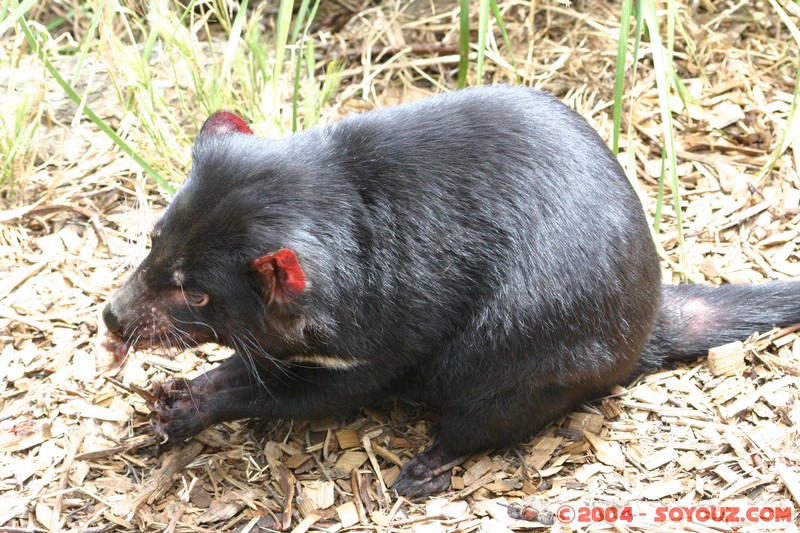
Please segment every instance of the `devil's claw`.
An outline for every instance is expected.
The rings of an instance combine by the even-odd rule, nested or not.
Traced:
[[[162,444],[175,445],[195,435],[210,425],[208,418],[207,393],[202,386],[193,387],[193,383],[181,378],[171,381],[154,384],[152,396],[154,400],[152,406],[148,405],[151,411],[150,418],[151,427],[153,432]]]
[[[144,399],[148,408],[152,411],[155,409],[161,398],[157,389],[155,389],[155,393],[153,393],[135,385],[132,384],[128,386],[129,389],[137,394]]]
[[[450,457],[440,448],[435,446],[418,454],[409,460],[403,468],[393,487],[397,493],[410,499],[415,499],[446,490],[450,485],[450,469],[440,469]]]

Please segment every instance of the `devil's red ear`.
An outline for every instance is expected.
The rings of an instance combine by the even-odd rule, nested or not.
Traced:
[[[238,132],[240,133],[253,134],[246,121],[240,117],[233,113],[225,111],[218,111],[210,116],[205,122],[201,129],[200,134],[205,135],[224,135]]]
[[[271,292],[272,300],[281,303],[288,303],[304,291],[306,284],[306,278],[295,253],[288,249],[282,249],[277,252],[260,257],[252,261],[252,267],[261,276],[266,286]]]

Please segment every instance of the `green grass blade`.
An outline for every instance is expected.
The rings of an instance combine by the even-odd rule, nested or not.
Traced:
[[[229,77],[231,66],[238,51],[243,28],[247,12],[248,0],[241,0],[238,11],[234,20],[226,45],[223,58],[223,62],[221,70],[221,75],[220,84],[226,84]]]
[[[476,66],[477,74],[476,85],[482,85],[483,80],[485,57],[485,53],[488,36],[489,15],[490,11],[489,0],[479,0],[479,17],[478,40],[478,50]]]
[[[92,110],[85,102],[82,107],[84,114],[102,131],[125,153],[130,157],[165,190],[171,194],[175,194],[175,189],[146,161],[121,137]],[[66,81],[47,56],[45,51],[34,35],[24,17],[19,17],[20,25],[30,46],[37,51],[47,70],[77,106],[81,104],[81,98],[71,85]]]
[[[800,87],[800,62],[798,62],[792,100],[786,123],[786,127],[777,146],[765,167],[761,169],[757,175],[759,182],[770,173],[781,156],[788,148],[795,136],[800,137],[800,121],[797,114],[798,100],[798,90]],[[774,0],[768,0],[788,29],[796,43],[800,48],[800,30],[794,22],[786,13],[782,7]]]
[[[276,23],[275,38],[275,60],[272,79],[273,89],[273,97],[277,105],[280,98],[279,89],[279,84],[284,64],[284,60],[289,34],[292,13],[294,4],[294,0],[280,0]]]
[[[490,0],[490,4],[493,16],[499,28],[505,45],[509,55],[510,63],[514,69],[516,81],[518,84],[521,80],[521,76],[517,68],[515,60],[512,51],[512,47],[505,23],[502,17],[497,0]]]
[[[90,22],[90,25],[87,34],[83,38],[72,79],[74,81],[82,70],[83,64],[89,52],[93,40],[96,34],[98,25],[103,14],[104,7],[102,3],[97,5],[97,8]]]
[[[303,43],[298,43],[298,37],[303,26],[310,2],[309,0],[302,0],[289,41],[296,44],[295,65],[295,69],[293,82],[292,103],[292,133],[298,132],[299,111],[300,89],[300,82],[305,51]],[[310,24],[310,19],[305,27],[303,38],[305,41],[305,35]]]
[[[621,131],[622,104],[624,95],[625,63],[627,55],[627,49],[628,37],[630,30],[630,21],[633,8],[633,0],[622,0],[622,10],[620,18],[620,27],[615,78],[613,116],[613,131],[612,150],[616,156],[619,152],[619,142]]]
[[[642,0],[641,5],[644,21],[647,27],[651,45],[663,131],[665,157],[671,185],[680,253],[680,265],[684,270],[686,261],[683,233],[682,215],[680,205],[680,191],[677,170],[677,159],[674,138],[670,100],[671,75],[672,69],[668,51],[664,48],[659,31],[659,24],[656,12],[656,0]],[[672,15],[672,9],[668,12]]]
[[[458,89],[466,87],[469,64],[469,57],[470,31],[469,24],[470,0],[459,0],[459,18],[460,24],[459,47],[459,60],[457,84]]]
[[[303,47],[299,45],[295,59],[295,68],[293,84],[292,107],[292,132],[295,133],[298,131],[299,110],[300,80],[302,75],[303,53]]]
[[[665,192],[665,185],[666,167],[665,169],[666,162],[665,151],[662,150],[661,157],[661,169],[658,182],[658,189],[657,196],[658,200],[654,215],[654,229],[657,234],[659,232],[663,206],[663,200]]]
[[[310,4],[310,0],[302,0],[295,19],[295,23],[290,36],[290,42],[296,43],[300,33],[303,29],[305,35],[308,31],[309,26],[314,17],[309,17],[308,23],[304,26],[305,19],[307,15],[308,9]]]
[[[294,78],[293,83],[292,106],[292,131],[297,133],[299,126],[300,81],[302,74],[302,68],[304,57],[307,58],[309,74],[309,78],[313,77],[315,55],[314,54],[313,42],[308,41],[307,46],[302,45],[306,42],[308,33],[318,10],[320,4],[320,0],[315,0],[310,12],[308,10],[309,0],[304,0],[299,10],[292,35],[292,42],[296,43],[300,28],[302,28],[303,33],[302,37],[297,45],[297,51]],[[303,17],[307,17],[304,21]]]
[[[11,11],[12,12],[0,22],[0,36],[15,24],[20,18],[24,16],[27,12],[36,2],[36,0],[25,0]]]
[[[15,170],[19,156],[27,151],[34,139],[37,130],[42,121],[42,116],[44,112],[44,106],[40,105],[40,100],[33,95],[29,94],[24,96],[21,105],[17,106],[9,116],[0,116],[0,154],[4,154],[0,159],[0,185],[8,184],[8,194],[15,195]],[[34,162],[29,158],[26,164],[30,167]]]
[[[315,2],[310,13],[309,13],[306,25],[304,30],[304,34],[307,35],[309,32],[312,24],[316,17],[317,12],[320,5],[320,0],[315,0]]]
[[[635,104],[634,91],[631,90],[629,99],[628,112],[627,137],[627,152],[628,160],[627,171],[629,179],[634,183],[636,180],[636,153],[634,145],[633,122],[633,112]],[[630,78],[630,85],[632,89],[636,83],[636,78],[639,62],[639,54],[644,27],[642,11],[638,2],[633,5],[634,10],[635,26],[634,35],[635,35]],[[656,199],[659,204],[663,201],[663,194]],[[657,218],[654,227],[656,229],[659,222]]]

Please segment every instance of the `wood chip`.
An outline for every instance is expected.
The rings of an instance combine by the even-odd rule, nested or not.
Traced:
[[[738,377],[729,377],[709,392],[711,397],[717,404],[722,404],[732,399],[737,395],[741,394],[743,385]]]
[[[732,375],[739,374],[744,371],[745,367],[744,358],[744,344],[740,341],[736,341],[725,345],[709,349],[708,356],[708,361],[709,367],[714,375]]]
[[[0,452],[16,452],[28,449],[38,445],[52,438],[51,422],[47,421],[23,421],[23,422],[0,434]]]
[[[720,464],[712,470],[728,483],[733,483],[739,480],[740,476],[737,474],[729,467],[725,464]]]
[[[301,521],[292,529],[291,533],[304,533],[317,523],[322,518],[316,514],[310,514]]]
[[[643,458],[641,464],[648,470],[653,470],[677,459],[677,452],[671,447],[666,447]]]
[[[598,460],[605,464],[619,468],[624,468],[625,464],[625,459],[619,444],[620,443],[604,440],[588,432],[584,432],[585,438],[591,445],[594,450]]]
[[[414,533],[445,533],[446,530],[442,524],[438,522],[429,522],[427,523],[416,523],[411,525],[411,531]]]
[[[532,450],[525,458],[526,464],[538,470],[542,469],[546,463],[550,460],[555,450],[560,446],[563,441],[563,437],[554,436],[548,431],[546,434],[536,439]]]
[[[195,484],[191,489],[189,493],[189,499],[192,504],[201,509],[208,509],[213,502],[212,495],[199,484]]]
[[[336,513],[340,521],[343,528],[351,527],[359,523],[359,516],[355,504],[351,501],[336,507]]]
[[[463,475],[464,481],[467,485],[470,485],[493,469],[493,463],[491,458],[487,456],[484,456],[478,461],[468,468]]]
[[[400,467],[396,466],[386,469],[382,470],[382,478],[384,482],[387,487],[392,487],[395,480],[399,475],[401,471]]]
[[[575,471],[574,477],[581,483],[586,483],[594,476],[599,473],[610,473],[614,471],[614,467],[599,463],[590,463],[592,464],[582,465]]]
[[[303,453],[299,453],[297,454],[288,456],[283,462],[286,467],[292,470],[296,469],[303,465],[312,459],[311,455]]]
[[[274,458],[268,460],[270,470],[272,474],[273,478],[277,480],[283,492],[282,522],[281,525],[283,530],[289,529],[292,519],[292,512],[294,501],[296,486],[296,480],[294,476],[284,465]]]
[[[683,469],[689,471],[695,468],[697,464],[702,460],[700,458],[695,452],[692,451],[681,454],[677,459],[677,461]]]
[[[731,419],[739,413],[752,407],[758,399],[775,391],[795,383],[797,378],[790,376],[785,376],[777,380],[767,383],[754,392],[736,400],[734,403],[721,409],[722,416],[726,419]]]
[[[569,421],[567,427],[570,429],[585,430],[597,434],[599,434],[602,429],[604,418],[602,414],[585,413],[575,412],[569,415]]]
[[[341,449],[347,449],[358,448],[361,444],[361,440],[356,431],[352,429],[342,429],[334,431],[339,445]]]
[[[171,487],[173,482],[182,472],[190,462],[194,460],[203,448],[203,444],[194,439],[182,447],[162,456],[162,466],[150,479],[146,485],[127,502],[115,506],[112,510],[115,515],[119,517],[133,516],[137,509],[144,504],[151,504],[154,500],[167,492]]]
[[[796,505],[800,506],[800,476],[791,468],[779,461],[776,465],[776,470],[780,478],[784,485],[788,490],[794,500]]]
[[[605,400],[599,407],[602,414],[606,419],[613,419],[620,415],[623,412],[619,405],[619,402],[615,400]]]
[[[445,499],[435,499],[425,504],[425,511],[428,516],[433,516],[440,515],[453,518],[459,518],[465,516],[469,510],[469,506],[467,502],[462,500],[452,501]]]
[[[216,502],[196,518],[197,524],[208,524],[228,520],[240,514],[246,506],[245,501],[233,495],[229,495],[224,498]]]
[[[675,479],[677,480],[666,481],[657,483],[653,483],[646,486],[641,490],[641,497],[648,500],[660,500],[668,496],[672,496],[682,494],[684,491],[684,487],[682,481]]]
[[[741,439],[731,430],[733,429],[728,429],[724,431],[724,437],[736,454],[741,457],[748,457],[749,453]]]
[[[744,478],[740,477],[737,481],[733,482],[731,486],[719,492],[718,497],[720,500],[725,501],[734,497],[741,496],[746,496],[748,492],[749,492],[756,487],[763,485],[767,482],[766,480],[753,478]]]
[[[373,449],[377,455],[389,461],[398,466],[403,467],[403,462],[399,456],[387,449],[377,444],[373,444]]]
[[[669,398],[665,395],[655,390],[648,386],[639,386],[631,391],[631,396],[636,399],[647,404],[656,406],[664,404],[668,402]]]
[[[341,478],[348,477],[349,479],[351,470],[361,467],[368,459],[368,453],[361,451],[347,451],[340,456],[336,462],[332,470],[335,476]]]
[[[302,484],[302,491],[305,496],[314,506],[314,510],[321,509],[325,509],[335,504],[334,482],[326,480],[319,480]]]

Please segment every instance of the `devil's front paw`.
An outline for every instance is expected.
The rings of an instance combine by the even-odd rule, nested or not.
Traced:
[[[207,403],[207,391],[202,390],[198,387],[192,387],[191,383],[183,379],[179,379],[155,385],[151,409],[150,421],[153,433],[157,436],[161,444],[171,446],[179,443],[195,435],[210,425],[208,414],[210,409]]]
[[[449,469],[443,472],[439,470],[445,462],[445,454],[435,446],[418,454],[406,463],[393,486],[397,493],[407,498],[414,499],[445,490],[450,486],[450,473]]]

